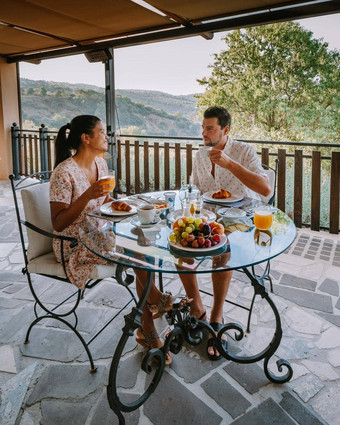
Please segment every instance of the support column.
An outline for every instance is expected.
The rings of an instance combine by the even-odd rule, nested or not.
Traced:
[[[113,58],[105,62],[105,89],[106,111],[106,118],[107,132],[109,136],[109,143],[110,143],[108,151],[112,157],[112,159],[108,161],[108,167],[117,171],[117,163],[116,140],[116,116],[115,93],[114,68],[114,50],[110,48],[110,52]],[[118,187],[117,176],[116,174],[116,188]]]
[[[2,58],[0,58],[0,180],[7,180],[9,175],[13,172],[12,161],[11,130],[11,125],[15,122],[19,123],[19,105],[18,92],[17,69],[16,64],[9,64]]]

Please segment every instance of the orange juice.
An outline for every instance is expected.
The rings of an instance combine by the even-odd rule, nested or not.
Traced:
[[[262,210],[260,209],[255,211],[254,216],[254,224],[256,228],[262,230],[266,230],[270,228],[272,224],[272,212],[269,210],[264,209]]]
[[[110,192],[114,190],[115,186],[115,176],[113,175],[108,175],[103,177],[102,177],[99,182],[100,185],[107,185],[109,186],[104,189],[109,192]]]

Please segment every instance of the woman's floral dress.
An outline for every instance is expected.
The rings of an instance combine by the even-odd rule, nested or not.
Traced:
[[[53,172],[50,182],[50,202],[60,202],[70,204],[80,197],[90,186],[90,184],[84,172],[74,160],[73,158],[68,158],[57,166]],[[64,257],[66,261],[66,269],[68,277],[72,283],[83,290],[92,271],[97,264],[106,264],[106,261],[92,253],[84,246],[79,242],[75,248],[70,248],[68,242],[64,243]],[[54,231],[54,234],[73,237],[79,240],[79,228],[83,228],[86,232],[102,225],[101,220],[89,217],[88,213],[100,207],[105,200],[105,196],[90,201],[76,220],[61,232]],[[107,174],[108,168],[105,160],[99,157],[95,157],[98,173],[98,180]],[[61,262],[60,241],[54,238],[53,247],[58,262]]]

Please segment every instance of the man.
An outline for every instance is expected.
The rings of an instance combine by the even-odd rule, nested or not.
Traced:
[[[207,191],[225,189],[232,193],[238,193],[251,198],[259,199],[259,195],[268,196],[271,191],[270,185],[255,150],[248,144],[231,139],[228,135],[230,130],[231,117],[228,111],[222,107],[214,106],[209,108],[205,111],[202,126],[203,145],[212,147],[207,157],[203,157],[199,150],[194,159],[193,168],[193,182],[203,193]],[[210,323],[217,334],[223,323],[223,307],[232,275],[231,271],[212,273],[213,303],[210,316]],[[191,307],[191,314],[203,321],[207,316],[201,299],[195,274],[190,275],[180,275],[184,287],[187,293],[188,298],[194,298]],[[212,360],[219,360],[221,356],[213,344],[213,339],[208,339],[208,357]]]

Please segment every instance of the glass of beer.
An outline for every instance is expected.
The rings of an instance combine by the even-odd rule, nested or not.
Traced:
[[[263,206],[257,208],[254,213],[254,224],[257,229],[262,230],[267,230],[271,228],[272,222],[272,212],[271,207],[267,206]]]
[[[114,170],[109,170],[107,174],[99,179],[99,184],[104,186],[104,190],[109,193],[114,191],[115,185],[115,174]]]

